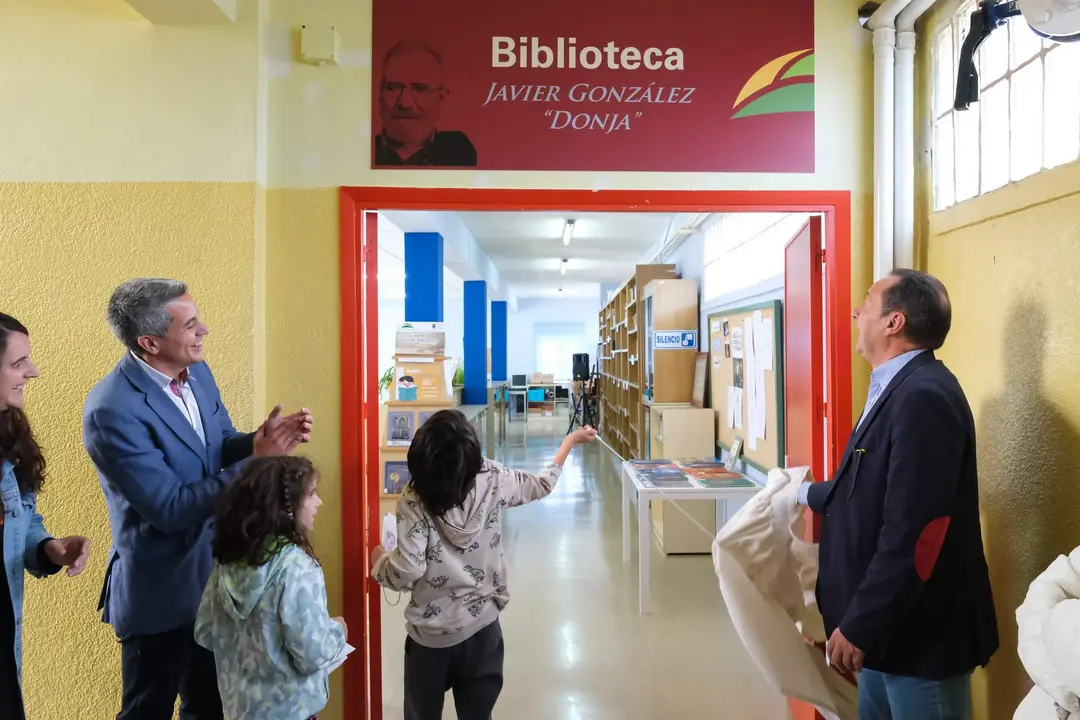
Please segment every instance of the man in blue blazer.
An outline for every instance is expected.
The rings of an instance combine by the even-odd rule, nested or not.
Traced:
[[[800,501],[822,516],[817,597],[829,638],[826,651],[832,666],[858,675],[860,720],[967,720],[970,716],[970,676],[975,668],[986,665],[999,642],[987,565],[981,536],[974,420],[958,379],[933,354],[943,345],[951,324],[951,307],[946,288],[931,275],[899,269],[875,284],[854,314],[859,330],[858,352],[873,366],[869,397],[833,480],[801,486]]]
[[[100,604],[105,622],[111,623],[122,645],[123,698],[118,720],[170,720],[179,694],[183,720],[222,719],[213,655],[195,643],[193,629],[202,594],[212,568],[211,521],[221,490],[240,473],[248,457],[287,455],[310,437],[311,418],[306,410],[281,418],[279,406],[254,434],[236,431],[203,355],[203,341],[208,332],[184,282],[141,277],[124,283],[115,290],[108,305],[108,324],[128,350],[111,373],[95,386],[86,399],[83,420],[84,444],[99,473],[111,523],[112,547]]]

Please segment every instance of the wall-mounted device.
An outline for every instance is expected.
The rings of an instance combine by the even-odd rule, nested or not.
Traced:
[[[300,57],[303,62],[317,66],[330,65],[337,65],[338,43],[338,33],[335,27],[327,25],[302,25],[300,35]]]
[[[993,31],[1005,24],[1011,17],[1022,16],[1035,34],[1056,42],[1070,42],[1080,40],[1080,5],[1074,0],[983,0],[971,14],[969,30],[960,51],[954,107],[958,111],[966,110],[979,99],[979,79],[975,56],[977,50]]]

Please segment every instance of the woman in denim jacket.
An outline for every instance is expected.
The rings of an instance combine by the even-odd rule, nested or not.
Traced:
[[[0,548],[3,561],[3,573],[0,579],[0,719],[24,720],[25,712],[21,695],[21,662],[23,583],[24,570],[37,577],[54,574],[66,565],[70,576],[78,575],[85,568],[91,542],[85,537],[51,538],[45,529],[41,515],[36,512],[36,497],[44,481],[45,461],[22,409],[24,387],[28,381],[38,376],[38,370],[31,361],[27,328],[11,317],[0,312],[0,502]]]

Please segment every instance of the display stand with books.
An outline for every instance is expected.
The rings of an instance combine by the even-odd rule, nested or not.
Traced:
[[[650,507],[661,501],[668,507],[676,505],[682,506],[695,501],[707,501],[711,504],[720,501],[746,502],[762,488],[737,472],[732,472],[713,457],[688,460],[647,460],[623,461],[621,468],[622,504],[622,541],[624,562],[630,562],[632,533],[631,510],[635,497],[637,502],[639,597],[639,611],[644,614],[649,612],[651,559]],[[696,518],[691,524],[696,532],[710,544],[715,531],[702,525]],[[664,527],[663,543],[672,542],[672,528]]]
[[[455,406],[452,388],[451,365],[444,353],[444,333],[436,324],[424,324],[428,327],[407,327],[397,331],[395,340],[394,373],[389,399],[384,403],[380,417],[381,433],[380,463],[381,497],[385,500],[396,500],[410,479],[407,463],[407,453],[416,431],[434,412]]]

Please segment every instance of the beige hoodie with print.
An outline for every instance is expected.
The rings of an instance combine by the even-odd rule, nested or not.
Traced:
[[[415,642],[431,648],[449,647],[461,643],[494,621],[508,602],[507,571],[502,544],[502,510],[544,498],[551,493],[561,474],[561,467],[552,464],[537,474],[512,469],[486,459],[463,506],[450,510],[441,517],[432,517],[424,509],[409,485],[399,497],[396,510],[398,546],[379,559],[371,572],[383,587],[412,593],[411,599],[405,611],[406,630]]]

